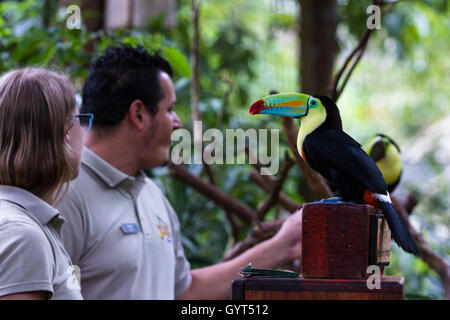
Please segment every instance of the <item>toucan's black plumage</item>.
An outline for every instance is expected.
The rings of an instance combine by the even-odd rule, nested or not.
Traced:
[[[311,167],[322,175],[332,183],[344,201],[353,201],[359,203],[368,203],[381,209],[391,230],[392,238],[403,250],[415,254],[419,254],[419,250],[408,231],[396,212],[391,202],[386,184],[380,171],[377,166],[367,153],[362,149],[360,144],[343,131],[339,111],[335,103],[329,97],[314,95],[292,94],[277,94],[260,99],[251,106],[250,114],[263,113],[300,118],[301,122],[297,144],[298,149],[301,155]]]
[[[364,203],[364,192],[367,190],[377,194],[386,194],[386,185],[380,171],[372,160],[361,148],[360,144],[342,130],[342,124],[337,106],[328,98],[323,96],[313,96],[320,100],[326,109],[327,115],[326,120],[320,126],[305,137],[302,148],[305,159],[311,167],[332,182],[338,192],[344,201],[354,201],[358,203]]]

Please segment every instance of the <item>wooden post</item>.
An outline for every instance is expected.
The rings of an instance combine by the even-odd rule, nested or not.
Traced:
[[[251,299],[278,299],[305,300],[312,299],[316,300],[327,299],[388,300],[395,299],[400,300],[404,298],[404,277],[383,276],[383,267],[389,264],[390,240],[390,232],[386,222],[380,211],[370,205],[313,203],[303,205],[302,246],[302,272],[301,277],[295,279],[275,278],[259,278],[253,277],[234,280],[232,286],[232,299],[246,300]],[[377,274],[373,273],[373,269],[381,271]]]
[[[377,209],[368,205],[344,204],[306,204],[303,208],[302,247],[302,274],[304,278],[357,279],[364,279],[368,278],[367,269],[369,265],[376,265],[383,267],[389,264],[390,238],[390,233],[383,216]]]

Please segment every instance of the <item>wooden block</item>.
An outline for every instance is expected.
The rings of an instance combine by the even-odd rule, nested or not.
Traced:
[[[375,208],[369,205],[349,204],[322,204],[315,203],[303,205],[302,245],[302,277],[307,278],[356,279],[365,279],[371,274],[367,274],[367,267],[372,264],[382,266],[389,265],[390,235],[386,228],[383,215]]]
[[[369,265],[385,266],[389,265],[390,259],[390,248],[391,234],[387,222],[382,214],[370,214],[370,226]]]
[[[404,277],[382,276],[380,283],[380,289],[370,289],[367,285],[367,280],[315,279],[299,278],[295,279],[275,278],[245,278],[234,280],[232,284],[232,299],[235,300],[400,300],[404,299]]]

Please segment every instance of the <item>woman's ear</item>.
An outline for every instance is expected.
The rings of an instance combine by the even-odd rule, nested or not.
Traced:
[[[71,139],[69,131],[70,131],[71,127],[70,126],[66,126],[68,127],[65,129],[65,136],[66,142],[68,142],[69,143]]]

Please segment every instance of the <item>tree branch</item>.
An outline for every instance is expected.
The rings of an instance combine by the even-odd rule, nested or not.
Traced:
[[[217,129],[222,130],[224,118],[227,107],[228,108],[230,96],[233,90],[234,84],[232,80],[226,76],[224,76],[220,78],[220,79],[227,84],[227,88],[224,94],[222,101],[222,107],[219,112],[217,119]]]
[[[258,172],[259,173],[263,167],[263,166],[257,159],[257,158],[254,153],[250,149],[248,144],[246,144],[245,148],[245,152],[247,157],[248,158],[250,163],[250,159],[256,159],[256,163],[252,165],[254,166],[254,167]],[[266,183],[271,185],[273,182],[273,178],[269,175],[260,175],[261,179],[265,180]],[[265,190],[268,192],[271,190]]]
[[[353,51],[349,54],[341,68],[335,76],[333,81],[332,96],[331,98],[336,102],[343,90],[351,74],[356,66],[360,60],[364,52],[368,42],[370,35],[373,33],[374,29],[366,29],[363,35],[358,44]],[[354,58],[357,54],[357,58],[351,66],[341,87],[338,90],[338,85],[341,77],[346,70],[349,64]]]
[[[253,182],[259,186],[260,188],[269,193],[272,189],[272,185],[274,182],[273,180],[268,182],[261,176],[257,170],[252,170],[249,176],[249,180]],[[296,211],[299,206],[299,204],[289,198],[285,193],[281,192],[279,194],[278,201],[282,207],[283,206],[287,211],[292,212]]]
[[[199,108],[199,45],[199,6],[197,0],[192,0],[191,7],[192,5],[192,15],[193,35],[193,39],[191,51],[192,74],[191,87],[191,98],[193,117],[193,121],[200,121],[201,118]]]
[[[353,71],[363,55],[368,43],[369,38],[375,29],[366,29],[358,44],[347,57],[345,61],[340,69],[336,74],[332,82],[332,99],[336,102],[342,93]],[[383,12],[385,13],[389,11],[398,1],[392,2],[385,2],[382,0],[373,0],[373,5],[381,6],[385,4],[390,6]],[[354,60],[349,69],[347,73],[341,86],[338,88],[339,83],[341,78],[344,73],[348,68],[350,63],[353,59]]]
[[[237,244],[224,255],[222,261],[227,261],[232,259],[257,244],[265,240],[270,238],[277,233],[283,224],[284,220],[276,220],[274,221],[265,221],[255,224],[250,230],[246,238],[241,242]]]
[[[268,211],[278,202],[279,196],[284,184],[285,180],[290,169],[291,169],[295,162],[291,157],[290,159],[288,152],[286,151],[282,169],[279,175],[276,179],[272,185],[269,195],[266,200],[262,202],[257,211],[257,218],[259,221],[263,220]]]
[[[221,189],[216,186],[207,183],[200,178],[191,174],[183,165],[176,165],[172,163],[169,166],[171,175],[187,184],[226,210],[233,212],[249,225],[253,222],[256,216],[256,212],[245,204],[223,192]]]
[[[235,243],[239,238],[239,236],[241,232],[241,227],[238,221],[236,221],[235,215],[229,210],[224,208],[225,213],[229,223],[231,227],[233,240]],[[206,163],[203,163],[204,167],[204,169],[212,185],[217,186],[216,180],[213,173],[212,169],[210,165]]]
[[[262,189],[268,193],[270,193],[273,188],[273,184],[275,183],[275,179],[271,176],[267,175],[262,175],[260,174],[262,166],[258,160],[253,165],[255,169],[251,171],[249,176],[249,180],[255,183]],[[278,201],[284,208],[290,212],[296,211],[298,207],[298,204],[292,200],[285,194],[280,190],[278,197]],[[250,149],[248,145],[246,145],[245,148],[246,155],[248,159],[256,159],[256,158]],[[293,159],[289,157],[291,163]]]

